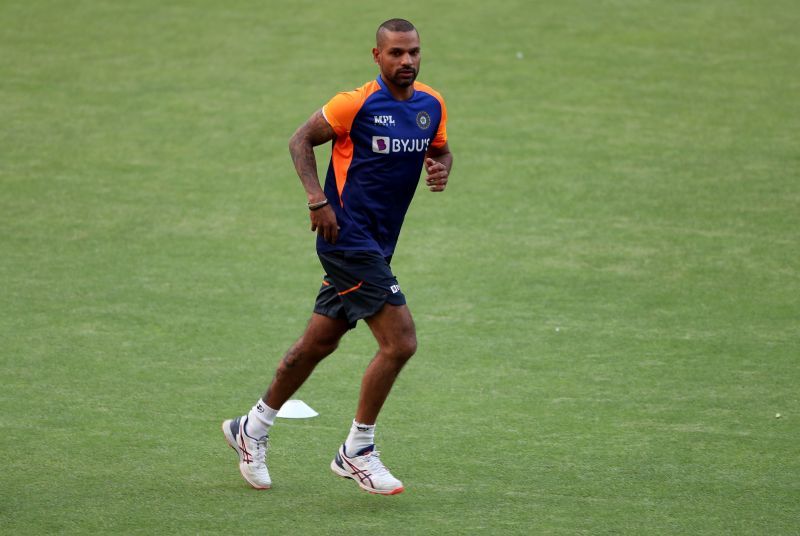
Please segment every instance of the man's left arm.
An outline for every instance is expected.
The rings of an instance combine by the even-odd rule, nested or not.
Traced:
[[[430,146],[426,154],[425,165],[427,174],[426,179],[426,184],[431,192],[442,192],[446,187],[450,171],[452,167],[453,157],[449,149],[449,145],[445,142],[444,146],[438,147]]]

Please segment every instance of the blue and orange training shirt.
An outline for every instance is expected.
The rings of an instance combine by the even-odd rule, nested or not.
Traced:
[[[393,254],[404,218],[415,192],[428,147],[443,147],[447,141],[446,124],[447,115],[445,103],[440,94],[425,84],[414,82],[414,95],[406,101],[396,101],[380,77],[352,91],[339,93],[322,108],[322,113],[335,132],[331,158],[325,182],[324,191],[336,215],[340,229],[337,244],[331,245],[320,235],[317,240],[317,251],[358,250],[375,251],[388,258]]]

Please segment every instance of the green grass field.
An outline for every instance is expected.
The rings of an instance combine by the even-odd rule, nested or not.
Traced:
[[[0,534],[90,533],[433,534],[800,534],[800,3],[788,0],[486,2],[324,3],[3,0],[0,8]],[[302,192],[288,156],[287,140],[295,128],[337,91],[357,87],[377,74],[369,54],[376,25],[393,16],[408,17],[420,27],[424,52],[420,80],[439,89],[448,101],[450,144],[456,159],[448,192],[437,196],[421,188],[410,211],[393,265],[416,318],[420,349],[400,378],[379,421],[378,440],[386,462],[408,489],[397,497],[370,496],[331,474],[328,465],[352,418],[362,371],[376,347],[366,327],[355,330],[297,394],[321,414],[307,421],[280,421],[273,431],[269,462],[275,489],[257,493],[244,485],[219,423],[248,409],[268,384],[277,361],[305,326],[321,276]]]

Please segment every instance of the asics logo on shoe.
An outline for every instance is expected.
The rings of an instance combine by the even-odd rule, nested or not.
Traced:
[[[351,477],[358,477],[361,482],[368,484],[371,488],[373,485],[371,478],[372,474],[368,470],[364,470],[360,469],[346,459],[342,461],[347,464]]]
[[[238,434],[238,445],[240,450],[242,454],[242,462],[249,464],[253,462],[252,454],[247,450],[247,446],[245,442],[242,434]]]
[[[360,469],[353,464],[348,461],[342,456],[337,452],[334,462],[342,469],[348,472],[348,478],[353,478],[351,477],[356,476],[360,479],[361,483],[368,479],[371,486],[371,480],[368,478],[372,476],[369,471]],[[344,465],[347,464],[347,467]]]
[[[223,422],[223,433],[228,444],[237,454],[239,461],[239,470],[242,476],[253,488],[262,490],[271,488],[271,481],[266,463],[266,456],[268,445],[268,437],[265,435],[260,438],[256,439],[246,435],[245,431],[247,416],[243,416]]]
[[[331,470],[339,476],[355,481],[359,487],[371,493],[387,495],[393,495],[403,492],[403,483],[394,477],[380,460],[380,456],[374,445],[363,448],[352,456],[348,456],[343,445],[342,445],[331,463]]]

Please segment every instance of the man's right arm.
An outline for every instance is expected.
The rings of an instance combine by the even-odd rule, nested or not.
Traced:
[[[308,203],[312,205],[325,200],[325,195],[318,178],[314,147],[330,141],[335,135],[333,128],[328,123],[319,109],[304,124],[299,127],[289,141],[289,148],[296,171],[306,192]],[[310,211],[311,230],[315,231],[331,244],[335,243],[338,237],[338,227],[335,214],[330,206],[326,205],[319,209]]]

